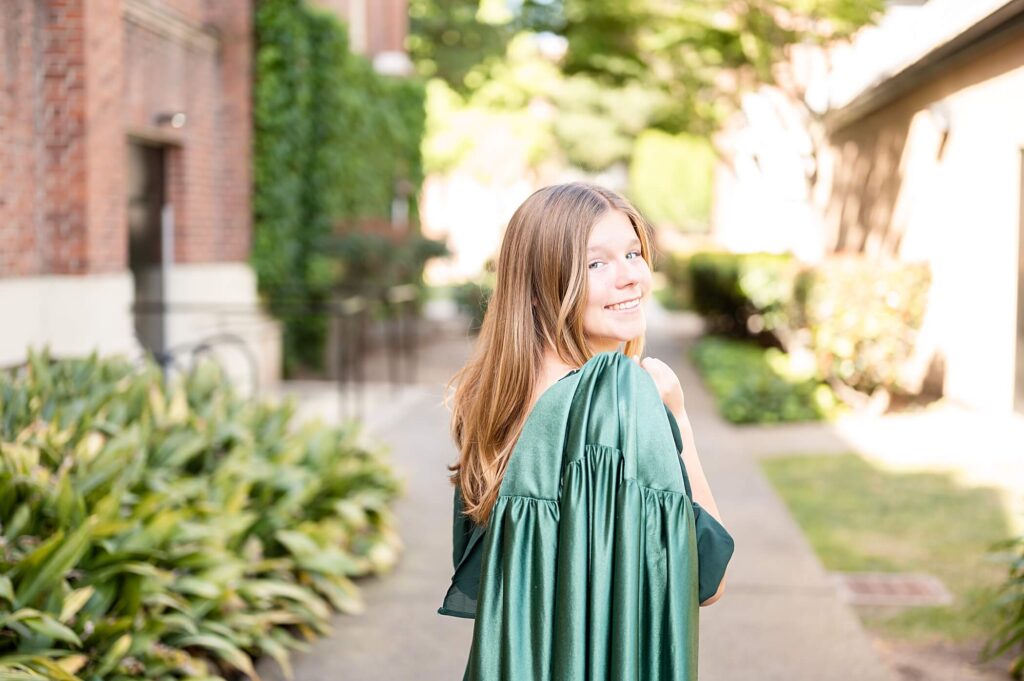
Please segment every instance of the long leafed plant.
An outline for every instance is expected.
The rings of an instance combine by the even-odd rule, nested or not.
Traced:
[[[288,652],[327,632],[332,609],[355,613],[363,607],[352,577],[390,569],[401,547],[389,506],[400,490],[381,447],[365,446],[358,426],[294,425],[292,406],[258,403],[236,396],[215,364],[208,363],[168,385],[155,365],[135,366],[125,360],[97,358],[52,361],[46,352],[32,353],[23,369],[0,373],[0,679],[84,680],[258,678],[253,661],[263,654],[275,658],[290,678]]]

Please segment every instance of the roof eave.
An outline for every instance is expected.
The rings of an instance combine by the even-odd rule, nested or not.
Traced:
[[[941,70],[947,70],[970,60],[980,53],[1004,45],[1024,35],[1024,0],[1012,0],[950,40],[938,45],[920,58],[899,71],[885,76],[856,96],[847,104],[824,114],[823,119],[828,130],[835,131],[853,123],[888,105],[932,79]]]

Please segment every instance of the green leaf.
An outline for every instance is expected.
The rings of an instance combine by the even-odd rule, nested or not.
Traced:
[[[5,668],[0,665],[0,681],[15,681],[36,680],[41,679],[46,681],[47,677],[35,672],[21,671]]]
[[[0,628],[8,625],[9,623],[21,621],[27,618],[41,616],[43,613],[38,610],[31,608],[22,608],[12,613],[0,614]]]
[[[180,592],[194,595],[209,599],[216,599],[220,597],[222,593],[222,587],[210,581],[205,580],[195,577],[187,576],[180,578],[174,582],[172,588]]]
[[[68,672],[51,659],[42,658],[33,662],[47,671],[47,678],[51,681],[81,681],[81,679],[73,674]]]
[[[357,588],[351,580],[344,576],[322,575],[313,574],[312,579],[317,590],[326,597],[337,610],[349,614],[360,614],[365,610],[365,606]]]
[[[235,668],[250,676],[255,681],[261,681],[255,669],[249,656],[231,642],[221,637],[211,634],[201,634],[199,635],[182,637],[174,643],[180,647],[193,646],[203,648],[214,653],[221,659]]]
[[[31,509],[28,504],[21,504],[15,512],[5,531],[4,536],[8,544],[14,541],[15,538],[21,534],[23,529],[31,518]]]
[[[60,615],[58,619],[65,623],[81,609],[93,594],[96,590],[91,586],[87,586],[71,592],[65,597]]]
[[[295,601],[305,606],[316,616],[325,620],[329,618],[330,612],[323,600],[318,597],[310,591],[296,584],[268,579],[269,580],[247,580],[238,587],[240,593],[258,598],[269,599],[281,597]]]
[[[48,557],[45,563],[37,570],[26,574],[18,586],[15,594],[17,606],[33,602],[39,594],[57,584],[78,562],[89,548],[89,541],[95,519],[91,518],[64,540],[59,532],[48,542],[36,550],[41,551],[45,546]],[[46,546],[52,543],[58,546]]]
[[[130,649],[133,637],[129,634],[122,634],[111,646],[102,657],[95,673],[97,677],[101,678],[115,668],[118,663],[123,659]]]
[[[0,681],[32,679],[45,679],[49,681],[82,681],[79,677],[61,667],[46,655],[66,655],[67,651],[46,649],[31,652],[6,655],[0,658]],[[42,674],[32,667],[33,665],[47,670],[47,674]],[[28,669],[17,669],[12,667],[28,667]]]
[[[24,624],[33,630],[48,637],[81,647],[82,643],[76,634],[70,629],[48,615],[41,614],[37,617],[26,618],[22,620]]]
[[[289,681],[294,681],[294,675],[292,667],[290,663],[290,656],[288,651],[285,646],[275,639],[269,636],[264,636],[259,639],[258,644],[263,651],[276,661],[285,677]]]
[[[51,539],[60,545],[56,548],[50,547],[46,553],[53,552],[39,570],[25,574],[16,592],[16,601],[18,605],[32,603],[43,590],[51,588],[61,580],[67,572],[74,567],[89,548],[90,535],[96,519],[92,517],[64,540],[60,531]],[[36,550],[43,549],[45,545]]]

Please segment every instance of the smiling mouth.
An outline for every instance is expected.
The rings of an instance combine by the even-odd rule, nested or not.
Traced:
[[[605,306],[605,309],[615,311],[635,309],[639,306],[640,300],[639,297],[631,300],[618,303],[613,305]]]

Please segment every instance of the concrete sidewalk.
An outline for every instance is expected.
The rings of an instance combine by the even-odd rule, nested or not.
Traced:
[[[724,522],[736,541],[736,549],[728,570],[726,590],[720,602],[701,609],[700,678],[704,681],[879,681],[891,678],[851,609],[838,599],[826,573],[789,512],[760,471],[740,430],[720,418],[694,367],[686,359],[686,353],[701,332],[700,319],[689,315],[670,315],[655,308],[648,311],[649,329],[647,354],[670,364],[680,378],[701,461]]]
[[[713,606],[701,609],[700,678],[704,681],[882,681],[891,679],[851,610],[837,599],[824,571],[787,510],[761,474],[744,438],[715,414],[712,402],[683,353],[699,331],[692,317],[663,315],[655,308],[650,310],[649,354],[668,362],[679,374],[704,467],[726,524],[737,544],[724,597]],[[309,653],[293,655],[295,678],[301,681],[398,681],[406,679],[433,681],[461,679],[472,633],[472,622],[435,614],[451,574],[451,494],[444,467],[456,458],[448,432],[448,413],[441,403],[444,376],[455,370],[467,356],[470,344],[465,339],[428,348],[428,383],[402,390],[399,395],[382,392],[368,430],[393,446],[393,462],[407,483],[407,494],[396,506],[400,529],[406,544],[404,555],[392,575],[359,581],[368,609],[359,617],[337,616],[334,636],[314,643]],[[268,681],[284,678],[272,661],[263,660],[258,671]]]

